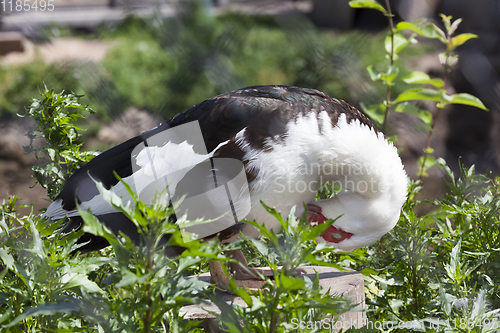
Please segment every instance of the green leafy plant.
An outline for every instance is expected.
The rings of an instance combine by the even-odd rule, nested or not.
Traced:
[[[88,274],[107,263],[105,258],[89,257],[73,257],[69,254],[80,247],[76,242],[83,232],[74,232],[62,238],[56,230],[60,227],[63,220],[48,225],[45,219],[34,214],[19,218],[14,208],[16,197],[8,202],[4,202],[1,208],[0,233],[0,258],[2,262],[0,274],[0,306],[2,310],[0,325],[10,332],[36,332],[45,327],[52,327],[62,329],[70,329],[76,321],[69,315],[78,308],[74,300],[80,298],[85,294],[98,294],[103,292],[94,281],[89,280]]]
[[[135,204],[130,205],[98,183],[97,186],[103,198],[130,219],[138,229],[140,240],[135,242],[123,233],[116,235],[109,230],[89,211],[78,210],[85,222],[82,230],[62,235],[60,227],[64,220],[49,224],[39,216],[17,217],[13,209],[14,201],[4,204],[0,250],[0,257],[5,266],[1,270],[0,306],[7,310],[1,317],[3,328],[16,332],[35,331],[42,329],[63,331],[77,326],[79,331],[132,332],[177,332],[198,331],[199,322],[184,320],[179,314],[182,306],[210,301],[218,305],[222,312],[220,322],[232,332],[286,332],[301,322],[322,322],[326,325],[333,325],[335,320],[330,317],[346,312],[353,307],[349,300],[331,296],[319,286],[318,276],[312,280],[295,276],[295,269],[309,260],[321,265],[332,265],[322,260],[318,255],[331,250],[314,242],[315,237],[334,221],[318,227],[308,225],[305,216],[298,221],[292,214],[285,220],[273,209],[267,208],[283,226],[285,232],[277,234],[254,222],[250,223],[258,227],[274,246],[269,248],[263,241],[243,239],[248,242],[267,258],[274,275],[273,279],[267,278],[264,290],[255,294],[236,286],[234,279],[230,279],[230,290],[243,299],[248,307],[230,304],[213,292],[213,287],[195,277],[186,277],[202,261],[219,260],[226,263],[230,260],[221,254],[223,249],[216,241],[202,242],[196,240],[185,242],[178,224],[172,223],[169,218],[173,212],[173,207],[159,204],[145,205],[131,189],[124,183]],[[114,250],[108,254],[80,256],[77,250],[83,245],[76,242],[86,232],[105,238]],[[169,246],[182,246],[180,254],[167,256]],[[7,227],[6,216],[15,219],[20,226],[13,229]],[[241,243],[229,245],[225,250],[237,248]],[[285,266],[281,271],[277,268],[280,263]]]
[[[92,109],[80,103],[81,96],[66,92],[56,93],[52,90],[45,89],[41,94],[42,99],[33,99],[25,115],[36,121],[37,125],[29,131],[27,135],[30,139],[30,145],[23,148],[27,153],[34,152],[37,160],[44,162],[33,166],[34,176],[38,183],[47,189],[49,198],[54,199],[61,189],[64,182],[71,174],[79,168],[80,164],[90,161],[95,156],[94,152],[80,150],[82,144],[78,143],[81,129],[73,122],[84,116],[77,111],[82,110],[88,113],[93,113]],[[45,145],[37,148],[33,145],[34,139],[46,139]]]
[[[462,19],[454,20],[445,15],[441,15],[445,30],[423,20],[394,23],[388,0],[385,8],[375,1],[350,1],[352,7],[377,9],[389,18],[389,34],[386,38],[387,57],[390,61],[386,71],[378,72],[375,65],[368,66],[368,71],[372,80],[382,82],[387,88],[386,102],[363,108],[386,131],[386,123],[391,109],[416,116],[429,126],[428,140],[423,155],[419,160],[419,179],[427,175],[426,170],[431,167],[441,167],[446,173],[449,193],[440,199],[436,199],[430,212],[417,216],[415,208],[419,203],[420,182],[412,183],[400,220],[394,229],[375,245],[355,254],[334,255],[336,259],[366,274],[366,285],[369,323],[388,323],[382,330],[400,332],[412,331],[459,332],[490,332],[498,329],[498,312],[499,302],[498,283],[495,278],[500,260],[497,249],[499,221],[498,217],[499,183],[475,172],[474,167],[466,168],[461,165],[459,175],[454,174],[443,159],[432,157],[431,141],[440,112],[449,104],[465,104],[487,110],[480,100],[468,94],[460,93],[449,95],[445,88],[448,74],[459,58],[454,54],[455,49],[477,35],[467,33],[454,35]],[[446,50],[438,56],[443,68],[443,78],[433,78],[422,72],[413,72],[400,78],[396,62],[398,54],[405,48],[418,43],[417,37],[435,39],[444,44]],[[413,101],[436,101],[437,111],[434,116],[414,105]],[[420,86],[402,91],[396,98],[391,97],[392,88],[399,79],[402,83]]]
[[[274,208],[264,206],[268,212],[276,218],[282,227],[281,231],[277,234],[255,221],[245,221],[258,229],[263,236],[263,240],[242,238],[247,242],[264,258],[266,265],[273,272],[272,277],[262,276],[266,283],[258,292],[249,294],[248,290],[238,287],[232,279],[230,283],[230,290],[242,298],[247,307],[241,307],[234,304],[230,307],[221,298],[212,300],[221,308],[221,323],[227,327],[229,332],[287,332],[291,330],[308,331],[307,323],[323,323],[323,329],[334,328],[336,321],[333,317],[348,311],[356,305],[341,297],[331,295],[320,287],[318,273],[312,281],[307,276],[303,277],[298,276],[296,272],[301,265],[314,263],[319,266],[339,266],[325,260],[324,254],[336,250],[326,247],[325,243],[317,244],[315,238],[320,235],[335,221],[331,220],[319,226],[311,226],[307,221],[307,214],[303,215],[301,219],[296,218],[294,208],[285,220]]]
[[[436,160],[432,155],[431,141],[437,120],[442,110],[449,104],[462,104],[474,106],[484,110],[488,110],[478,98],[466,93],[460,93],[448,95],[445,86],[447,77],[452,68],[458,61],[458,56],[454,53],[455,49],[476,36],[470,33],[465,33],[453,36],[462,20],[458,19],[452,22],[452,17],[440,14],[445,28],[444,31],[433,23],[428,23],[423,19],[412,22],[404,21],[394,24],[389,1],[386,0],[386,9],[374,0],[355,0],[348,3],[355,8],[368,8],[380,11],[389,19],[389,33],[385,41],[385,47],[389,64],[386,71],[378,72],[373,65],[369,65],[367,69],[372,80],[382,82],[386,87],[386,99],[383,103],[366,106],[362,105],[363,109],[373,120],[381,125],[382,131],[386,133],[386,124],[391,108],[398,112],[406,113],[416,116],[426,124],[430,126],[427,142],[423,155],[419,160],[419,179],[427,175],[426,170],[430,167],[436,166]],[[419,85],[419,87],[406,89],[393,100],[391,96],[391,88],[397,80],[400,69],[395,63],[399,53],[408,46],[418,43],[417,36],[430,39],[436,39],[445,45],[446,50],[438,55],[443,68],[443,78],[431,78],[427,73],[415,71],[401,78],[404,83],[414,85]],[[409,101],[430,101],[437,102],[437,111],[435,115],[431,115],[427,110],[422,110]],[[410,31],[408,36],[403,33]]]
[[[384,331],[391,332],[424,331],[432,330],[436,332],[491,332],[498,328],[499,296],[497,274],[499,263],[497,244],[499,235],[499,184],[482,175],[475,174],[474,168],[463,168],[457,178],[441,159],[437,160],[447,172],[450,194],[439,200],[435,200],[433,210],[421,216],[415,215],[415,207],[420,201],[414,197],[419,195],[421,188],[415,182],[410,186],[408,199],[404,205],[400,220],[394,229],[373,246],[357,250],[351,254],[335,254],[334,261],[358,270],[365,275],[368,328],[385,323]]]
[[[106,190],[102,184],[96,184],[104,199],[133,222],[139,232],[140,240],[136,243],[124,234],[116,235],[105,227],[90,211],[84,211],[79,208],[79,212],[85,222],[84,231],[105,238],[113,248],[116,258],[110,261],[111,272],[103,280],[103,287],[107,292],[107,297],[99,299],[94,298],[92,302],[100,308],[99,317],[93,316],[89,317],[107,332],[135,331],[154,332],[167,330],[171,332],[184,332],[200,323],[184,320],[179,314],[181,307],[202,301],[209,298],[207,291],[209,284],[195,278],[186,278],[188,272],[200,262],[210,260],[228,260],[220,254],[218,243],[214,241],[202,243],[196,239],[185,243],[179,225],[184,222],[181,218],[176,225],[169,218],[174,212],[173,207],[162,205],[157,202],[150,206],[144,204],[126,183],[122,182],[133,199],[134,204],[125,203],[111,190]],[[169,246],[183,247],[181,254],[170,254]]]

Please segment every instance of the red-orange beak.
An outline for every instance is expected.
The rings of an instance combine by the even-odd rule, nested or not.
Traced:
[[[345,231],[341,229],[337,228],[333,225],[330,225],[322,236],[325,240],[329,242],[338,243],[353,236],[353,234]],[[328,219],[322,214],[322,210],[319,206],[312,204],[307,205],[308,210],[307,215],[308,213],[308,221],[311,222],[313,221],[319,224],[324,223]]]

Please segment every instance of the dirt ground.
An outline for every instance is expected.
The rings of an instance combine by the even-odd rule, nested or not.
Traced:
[[[15,65],[32,62],[38,58],[48,63],[58,63],[72,60],[75,61],[89,61],[98,62],[103,60],[108,50],[115,45],[115,43],[92,40],[86,40],[74,38],[68,38],[54,39],[47,43],[36,45],[23,37],[22,41],[24,48],[24,52],[12,52],[0,58],[0,63],[6,65]]]

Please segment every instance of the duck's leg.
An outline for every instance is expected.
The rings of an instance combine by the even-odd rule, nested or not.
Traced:
[[[213,262],[209,262],[210,280],[211,283],[215,284],[224,290],[229,290],[229,278],[226,274],[224,270],[220,261],[211,261]]]
[[[273,274],[271,269],[250,268],[247,261],[245,257],[240,249],[229,251],[229,255],[240,263],[230,263],[230,270],[234,276],[236,280],[262,280],[261,276],[272,276]]]
[[[250,268],[246,259],[240,249],[230,251],[229,254],[232,258],[238,261],[240,263],[229,263],[229,276],[225,273],[220,261],[209,262],[211,282],[217,285],[224,290],[228,290],[230,278],[234,277],[238,286],[242,286],[246,284],[241,281],[250,280],[254,280],[263,281],[259,274],[263,276],[272,276],[273,274],[270,269],[262,269]]]
[[[250,268],[246,259],[240,249],[229,251],[229,255],[240,263],[229,263],[229,272],[230,276],[226,275],[220,261],[209,262],[211,279],[211,283],[216,283],[222,290],[228,290],[230,277],[234,277],[238,286],[243,286],[250,287],[250,289],[254,289],[264,283],[263,282],[261,276],[273,276],[273,273],[271,269],[259,268]],[[304,269],[298,268],[294,271],[298,275],[306,273]]]

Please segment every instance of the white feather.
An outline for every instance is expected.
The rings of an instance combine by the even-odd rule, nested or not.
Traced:
[[[143,201],[147,203],[151,203],[157,194],[164,190],[168,186],[168,190],[171,196],[175,194],[175,189],[179,181],[197,164],[211,157],[214,153],[204,154],[198,154],[194,151],[192,146],[186,142],[178,144],[170,142],[160,147],[144,147],[137,156],[135,162],[139,168],[130,176],[123,178],[124,182],[131,186],[132,189],[137,192]],[[100,194],[87,201],[81,203],[80,207],[84,210],[90,209],[94,215],[102,215],[117,212],[113,207],[104,200]],[[66,216],[71,217],[80,215],[76,209],[69,211],[62,209],[62,200],[58,199],[49,206],[45,214],[53,219],[59,219]],[[120,182],[111,188],[122,200],[125,204],[129,203],[133,207],[135,205],[131,197],[123,184]],[[227,143],[227,141],[218,145],[218,148]],[[150,190],[152,184],[154,189]]]
[[[348,191],[338,194],[334,198],[316,203],[323,209],[323,214],[328,218],[335,218],[342,214],[344,215],[335,222],[335,226],[355,235],[335,245],[335,246],[345,251],[349,251],[372,244],[395,226],[399,218],[401,208],[406,198],[408,180],[396,148],[392,144],[387,142],[381,133],[377,135],[366,126],[361,124],[358,120],[347,123],[345,117],[340,117],[338,124],[338,129],[327,133],[328,141],[336,142],[335,148],[339,163],[347,169],[337,176],[329,178],[340,183]],[[323,160],[324,164],[329,160]]]
[[[341,115],[336,126],[332,127],[330,119],[326,112],[321,112],[318,118],[313,114],[298,118],[296,122],[290,121],[287,127],[287,135],[282,143],[274,144],[271,152],[251,150],[242,137],[239,142],[241,148],[246,152],[244,159],[248,161],[247,167],[258,170],[257,178],[250,184],[251,190],[252,210],[247,218],[259,221],[276,230],[280,227],[278,222],[264,210],[259,201],[263,200],[267,205],[275,207],[284,216],[288,215],[293,206],[297,206],[297,216],[303,214],[303,204],[312,202],[321,183],[325,181],[336,183],[348,190],[330,199],[314,203],[323,208],[323,212],[326,217],[332,219],[344,214],[335,222],[335,226],[353,234],[352,238],[333,245],[347,252],[359,247],[370,245],[391,229],[398,221],[400,209],[406,198],[407,177],[395,147],[384,139],[382,134],[378,134],[355,119],[348,124],[345,115]],[[252,227],[243,231],[249,236],[257,237],[256,230]],[[322,128],[321,135],[318,128]]]
[[[63,209],[62,205],[62,201],[63,200],[59,199],[51,203],[44,214],[42,215],[49,217],[54,220],[57,220],[62,218],[66,215],[68,211]]]

